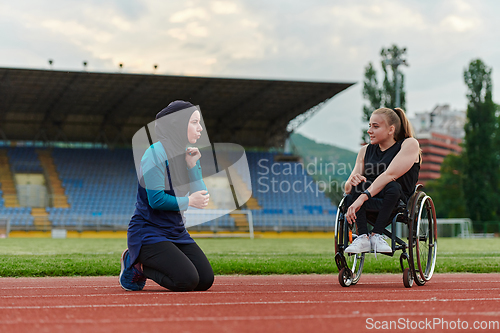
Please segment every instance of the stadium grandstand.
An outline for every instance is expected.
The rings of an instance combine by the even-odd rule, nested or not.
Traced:
[[[200,106],[207,131],[212,142],[236,143],[245,147],[251,178],[252,196],[240,210],[192,228],[192,232],[249,231],[249,218],[255,230],[268,231],[332,230],[336,208],[319,189],[300,163],[300,158],[282,152],[288,134],[319,110],[328,100],[349,87],[352,83],[315,82],[107,73],[0,68],[0,220],[7,221],[11,231],[49,231],[55,229],[80,231],[91,230],[125,230],[133,212],[137,187],[137,179],[131,146],[132,136],[140,129],[154,119],[155,114],[173,100],[184,99]],[[272,166],[273,173],[264,175],[259,168]],[[211,203],[206,211],[219,209],[215,203]],[[294,173],[281,172],[293,165]],[[291,187],[300,183],[299,189]]]

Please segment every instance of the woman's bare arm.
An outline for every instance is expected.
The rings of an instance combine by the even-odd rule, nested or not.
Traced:
[[[408,138],[402,143],[401,149],[391,162],[386,170],[378,177],[375,180],[367,190],[369,191],[372,196],[375,196],[377,194],[390,182],[397,179],[403,175],[410,170],[418,156],[419,152],[419,145],[418,141],[414,138]]]
[[[367,146],[363,146],[358,153],[356,160],[355,166],[350,175],[345,185],[345,193],[348,194],[351,192],[352,186],[356,186],[358,184],[362,181],[366,181],[366,179],[363,175],[364,171],[364,157],[366,152]]]
[[[374,181],[367,190],[373,197],[377,194],[390,182],[400,177],[404,174],[411,168],[418,156],[419,152],[419,145],[417,140],[413,138],[409,138],[404,141],[400,151],[391,162],[385,172],[384,172],[379,176]],[[348,209],[346,215],[347,221],[351,224],[355,222],[356,218],[356,213],[368,198],[368,195],[360,195],[352,205]]]

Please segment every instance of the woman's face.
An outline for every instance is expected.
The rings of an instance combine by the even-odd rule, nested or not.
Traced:
[[[188,139],[189,143],[193,144],[197,142],[197,141],[201,136],[201,132],[203,129],[200,123],[200,112],[198,111],[194,111],[189,120],[187,132]]]
[[[370,144],[378,144],[387,140],[389,140],[394,137],[394,125],[389,126],[385,117],[381,114],[372,114],[370,118],[368,133],[370,137]]]

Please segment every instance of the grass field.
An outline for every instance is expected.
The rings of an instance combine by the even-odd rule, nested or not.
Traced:
[[[118,275],[120,268],[119,260],[122,252],[126,247],[126,239],[80,239],[12,238],[10,239],[0,239],[0,276],[5,277],[36,276],[87,276]],[[198,239],[197,242],[205,252],[213,267],[215,274],[328,274],[337,272],[334,258],[333,239]],[[470,272],[477,273],[500,272],[500,238],[486,239],[465,239],[441,238],[438,242],[438,254],[436,272]],[[399,251],[393,258],[381,255],[376,258],[370,253],[365,261],[364,273],[399,273]]]

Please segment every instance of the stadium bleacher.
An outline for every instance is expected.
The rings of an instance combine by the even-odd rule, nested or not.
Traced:
[[[43,170],[34,148],[28,147],[24,148],[11,148],[7,149],[7,156],[9,157],[12,173],[41,173]],[[11,226],[32,226],[34,218],[31,214],[31,207],[6,207],[3,198],[3,193],[0,202],[0,216],[3,216],[9,219]]]
[[[137,186],[137,181],[131,149],[67,148],[52,148],[51,153],[71,208],[46,207],[48,218],[53,227],[80,228],[108,228],[123,229],[127,226],[134,209]],[[247,152],[253,194],[262,209],[252,209],[254,229],[259,230],[325,230],[332,228],[336,208],[324,194],[318,190],[311,176],[306,173],[300,164],[287,162],[274,162],[275,153],[265,152]],[[8,148],[9,159],[13,173],[44,173],[40,163],[35,149],[31,147]],[[27,226],[34,225],[30,207],[5,207],[3,198],[0,202],[0,216],[9,218],[12,226]],[[236,230],[234,220],[229,214],[196,227],[214,230],[214,226]]]
[[[11,226],[33,226],[33,219],[34,219],[31,215],[31,207],[4,207],[2,202],[2,207],[0,207],[0,216],[2,216],[9,219]]]
[[[42,173],[43,169],[37,154],[35,148],[31,147],[25,147],[21,148],[9,148],[7,152],[12,168],[12,173]]]
[[[301,163],[285,162],[275,162],[276,153],[264,152],[247,152],[247,158],[250,169],[253,193],[262,207],[262,210],[252,210],[255,228],[276,230],[289,229],[295,230],[320,229],[325,229],[333,226],[333,216],[336,212],[336,208],[326,196],[320,191],[310,175],[306,173]]]

